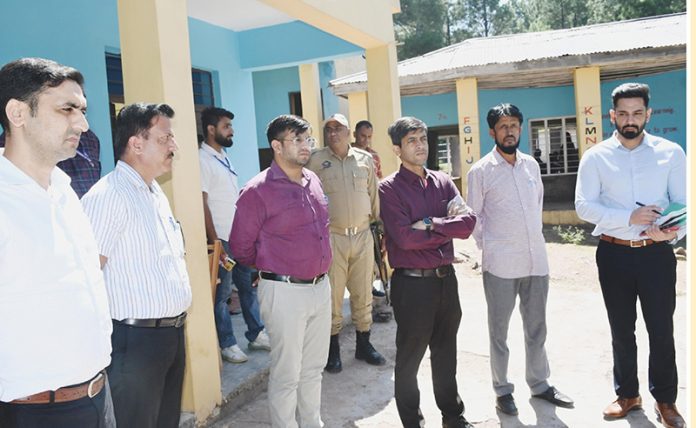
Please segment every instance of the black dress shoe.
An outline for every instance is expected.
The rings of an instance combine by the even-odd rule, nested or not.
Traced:
[[[564,394],[559,391],[554,387],[550,386],[547,390],[539,394],[532,395],[533,397],[543,399],[557,406],[567,408],[573,408],[574,404],[573,400]]]
[[[518,415],[518,411],[512,394],[505,394],[507,395],[500,396],[496,398],[496,408],[502,412],[506,414],[514,416]]]
[[[448,420],[443,419],[442,424],[443,428],[476,428],[471,424],[461,415],[456,418]]]

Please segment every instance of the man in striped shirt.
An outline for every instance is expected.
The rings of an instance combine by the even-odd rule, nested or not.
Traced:
[[[187,309],[191,303],[191,291],[184,259],[184,248],[180,225],[173,217],[167,198],[155,179],[171,170],[177,145],[171,130],[171,120],[175,112],[166,104],[139,104],[127,105],[119,112],[116,123],[115,154],[118,160],[115,169],[99,181],[81,200],[91,222],[98,244],[113,323],[112,346],[112,363],[107,370],[111,385],[117,425],[125,427],[178,427],[185,360],[184,335],[183,326]]]

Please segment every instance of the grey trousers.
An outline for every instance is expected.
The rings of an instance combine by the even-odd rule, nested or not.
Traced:
[[[517,295],[520,299],[520,309],[525,339],[526,367],[526,381],[532,394],[543,393],[549,386],[548,379],[550,372],[545,347],[546,333],[546,306],[549,283],[549,275],[507,279],[498,277],[488,272],[483,272],[483,281],[488,310],[488,320],[490,347],[490,357],[493,387],[497,396],[514,393],[514,386],[507,378],[509,355],[507,340],[510,319],[515,306]]]

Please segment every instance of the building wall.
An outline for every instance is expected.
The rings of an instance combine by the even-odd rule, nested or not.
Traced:
[[[686,150],[686,70],[679,70],[654,75],[642,76],[632,79],[605,81],[601,84],[604,138],[610,136],[614,129],[609,120],[609,110],[611,106],[611,91],[621,83],[636,81],[648,84],[651,88],[651,105],[653,116],[646,130],[651,133],[665,137],[678,143]],[[529,154],[529,120],[554,117],[575,116],[574,94],[573,85],[543,88],[491,89],[479,89],[478,98],[481,129],[481,155],[493,150],[494,142],[488,135],[486,115],[489,108],[501,102],[509,102],[519,107],[524,116],[524,127],[520,142],[520,150]],[[424,120],[429,127],[448,126],[457,126],[457,114],[456,95],[452,93],[427,96],[407,96],[401,98],[402,111],[405,116],[414,116]]]
[[[610,136],[614,129],[610,122],[608,111],[612,106],[611,93],[614,88],[623,83],[630,82],[647,83],[651,89],[651,96],[650,107],[654,110],[649,124],[645,127],[647,132],[666,138],[679,144],[687,151],[686,136],[686,70],[678,70],[670,72],[647,76],[642,76],[630,79],[625,79],[602,82],[601,87],[603,114],[603,130],[604,138]]]
[[[253,72],[253,87],[255,102],[255,114],[257,122],[257,127],[256,131],[258,148],[268,148],[269,146],[265,133],[266,125],[275,117],[282,114],[290,114],[289,92],[300,92],[300,84],[298,70],[298,66],[293,66],[274,70],[262,71],[257,71]]]

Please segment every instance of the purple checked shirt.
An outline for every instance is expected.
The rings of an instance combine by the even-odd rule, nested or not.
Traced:
[[[81,134],[76,154],[73,158],[67,159],[58,163],[57,166],[67,174],[71,179],[70,185],[80,198],[99,180],[101,174],[100,151],[100,143],[98,138],[90,129]],[[0,147],[4,147],[5,143],[4,132],[0,137]]]
[[[253,266],[262,271],[308,279],[327,272],[332,259],[329,237],[329,224],[328,203],[317,175],[307,169],[303,169],[302,185],[292,182],[276,163],[272,162],[271,167],[263,171],[250,180],[242,190],[239,197],[229,240],[231,251],[237,261],[244,265]]]
[[[407,268],[430,269],[452,263],[454,256],[452,238],[466,239],[471,234],[476,223],[476,218],[474,214],[467,215],[447,216],[448,202],[460,194],[449,176],[442,172],[427,170],[425,180],[402,166],[400,170],[384,179],[379,186],[381,217],[384,224],[386,239],[386,246],[390,265],[395,268]],[[412,229],[410,225],[426,217],[432,217],[433,226],[430,231]]]

